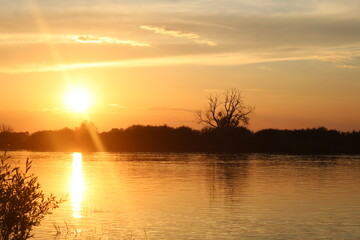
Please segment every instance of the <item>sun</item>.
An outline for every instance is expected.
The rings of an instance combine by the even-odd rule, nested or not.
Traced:
[[[68,110],[75,113],[85,113],[88,111],[92,104],[93,100],[91,94],[89,90],[83,87],[79,86],[74,86],[66,93],[65,100],[65,104]]]

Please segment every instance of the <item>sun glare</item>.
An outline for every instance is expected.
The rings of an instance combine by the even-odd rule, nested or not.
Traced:
[[[86,89],[82,87],[72,87],[68,92],[65,98],[65,103],[68,109],[73,112],[78,113],[83,113],[87,112],[90,107],[92,103],[92,98],[90,92]]]

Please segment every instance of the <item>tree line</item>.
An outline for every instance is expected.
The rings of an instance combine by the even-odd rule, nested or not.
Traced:
[[[73,129],[65,128],[60,130],[40,131],[30,134],[26,132],[14,132],[6,131],[0,132],[0,150],[9,150],[58,151],[99,151],[94,136],[103,144],[105,151],[124,152],[224,152],[251,153],[277,153],[300,154],[360,154],[360,131],[342,132],[335,130],[330,130],[323,127],[308,129],[287,130],[271,129],[266,129],[255,132],[243,127],[206,128],[199,130],[184,126],[175,128],[167,126],[150,126],[136,125],[126,128],[115,128],[109,131],[98,133],[93,124],[84,122],[80,127]]]
[[[340,132],[336,130],[329,130],[323,127],[308,129],[289,130],[267,129],[253,132],[246,128],[254,111],[255,107],[245,105],[241,92],[237,89],[230,89],[222,92],[215,92],[208,97],[208,104],[204,111],[197,112],[196,117],[199,123],[204,125],[204,129],[198,130],[184,126],[176,128],[165,126],[150,126],[134,125],[125,129],[121,128],[115,128],[107,132],[98,133],[96,127],[91,123],[83,122],[80,127],[73,129],[66,128],[55,131],[39,131],[32,134],[25,132],[15,133],[9,125],[0,124],[0,149],[7,150],[26,149],[40,151],[110,151],[133,152],[139,151],[144,152],[227,152],[250,153],[278,153],[301,154],[360,154],[360,131]]]

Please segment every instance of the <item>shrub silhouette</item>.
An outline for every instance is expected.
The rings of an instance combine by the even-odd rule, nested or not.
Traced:
[[[51,214],[53,209],[58,208],[59,204],[64,201],[62,199],[58,200],[52,195],[45,197],[40,185],[37,181],[38,179],[33,174],[29,174],[32,162],[28,158],[26,162],[25,171],[22,171],[20,167],[15,164],[8,161],[9,157],[4,153],[1,157],[0,170],[0,240],[22,240],[34,237],[31,233],[33,227],[39,225],[41,221],[46,215]]]

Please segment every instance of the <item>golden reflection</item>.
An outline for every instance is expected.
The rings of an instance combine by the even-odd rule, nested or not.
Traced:
[[[82,154],[80,153],[73,153],[72,155],[73,159],[72,172],[72,176],[70,184],[71,190],[71,200],[72,204],[73,214],[72,216],[75,218],[82,218],[81,212],[82,208],[83,195],[84,191],[84,181],[82,169]]]

